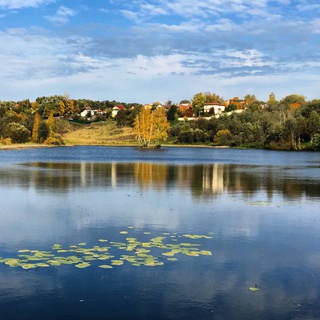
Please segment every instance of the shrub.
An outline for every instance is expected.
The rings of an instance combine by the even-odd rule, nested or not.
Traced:
[[[63,145],[65,144],[62,137],[60,135],[56,134],[55,135],[48,137],[44,142],[44,144],[49,145],[57,145],[55,146]]]
[[[12,122],[11,122],[6,125],[5,130],[4,129],[5,134],[4,134],[6,138],[10,138],[12,142],[17,143],[24,143],[28,141],[29,141],[31,133],[30,132],[27,128],[22,125],[18,123]]]
[[[5,145],[11,145],[12,143],[11,138],[2,138],[1,136],[0,140],[0,144]]]
[[[227,146],[231,145],[233,141],[232,139],[232,135],[230,131],[231,130],[225,129],[221,130],[219,130],[214,138],[214,142],[218,143],[220,145],[227,145]]]
[[[314,134],[312,138],[311,145],[312,150],[319,151],[320,151],[320,134]]]

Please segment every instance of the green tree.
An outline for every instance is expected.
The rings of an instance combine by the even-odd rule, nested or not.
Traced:
[[[311,146],[312,150],[316,151],[320,151],[320,134],[315,134],[313,137],[311,144]]]
[[[168,121],[172,121],[176,120],[177,114],[177,109],[178,109],[176,105],[174,104],[173,104],[168,111],[167,116]]]
[[[272,109],[276,107],[277,106],[279,102],[277,101],[274,93],[272,91],[269,95],[269,98],[266,103],[267,103],[268,107]]]
[[[308,132],[309,133],[311,137],[311,141],[312,141],[315,134],[320,133],[320,116],[316,111],[312,111],[308,120],[307,128]]]
[[[5,128],[5,137],[9,137],[13,143],[24,143],[30,140],[30,131],[22,125],[18,123],[14,122],[10,122],[12,123],[8,123]]]
[[[244,96],[244,100],[248,103],[250,104],[251,103],[255,101],[257,101],[257,99],[255,95],[252,95],[248,94]]]
[[[222,129],[224,130],[219,130],[214,138],[214,142],[220,145],[227,145],[225,146],[231,145],[232,141],[232,133],[227,129]]]
[[[39,142],[42,143],[45,141],[46,141],[50,134],[50,129],[47,123],[45,122],[41,122],[39,126],[38,132]]]
[[[198,116],[203,112],[203,108],[206,101],[206,99],[205,95],[201,92],[196,94],[195,94],[192,101],[192,106],[194,113]]]

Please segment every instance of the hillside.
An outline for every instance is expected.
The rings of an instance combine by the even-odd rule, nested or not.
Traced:
[[[118,127],[114,121],[110,120],[103,122],[99,122],[87,124],[82,124],[69,122],[64,120],[59,120],[57,124],[58,126],[58,133],[62,135],[64,140],[67,145],[130,145],[135,144],[132,128],[128,127]]]

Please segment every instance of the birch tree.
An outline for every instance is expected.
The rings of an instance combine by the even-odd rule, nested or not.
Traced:
[[[151,142],[155,142],[160,146],[160,142],[166,140],[168,136],[167,132],[170,126],[166,118],[165,113],[163,109],[159,108],[152,112],[149,108],[142,108],[138,115],[137,115],[135,119],[134,128],[135,136],[138,141],[139,145],[144,148],[148,148]]]

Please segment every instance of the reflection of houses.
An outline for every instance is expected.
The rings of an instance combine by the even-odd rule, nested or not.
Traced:
[[[118,112],[121,110],[125,110],[125,107],[121,105],[118,105],[112,108],[112,116],[113,118],[117,116]]]
[[[215,164],[211,165],[204,165],[203,170],[203,179],[202,184],[203,190],[208,192],[208,191],[212,193],[218,193],[223,191],[224,187],[224,165],[222,164]]]

